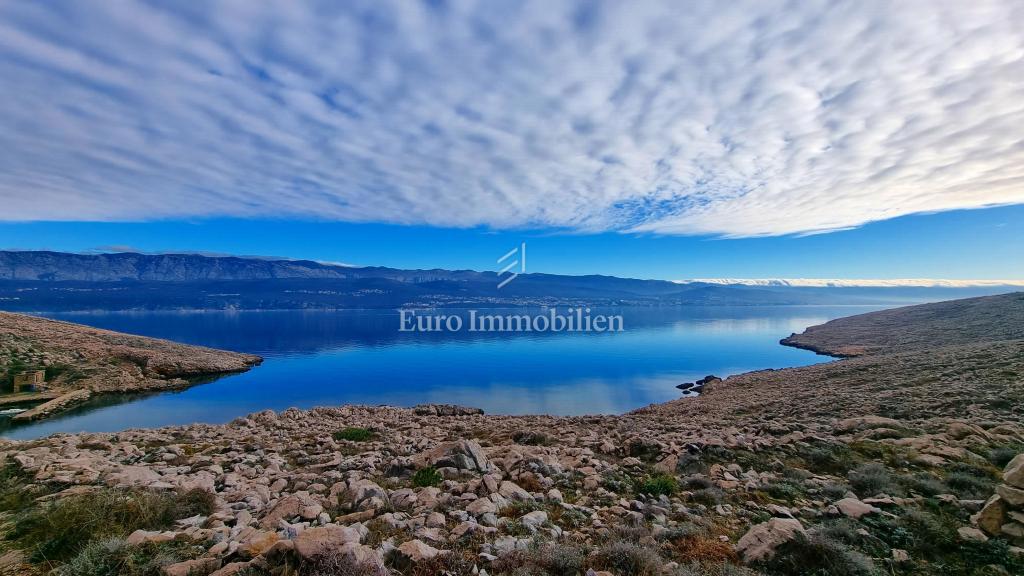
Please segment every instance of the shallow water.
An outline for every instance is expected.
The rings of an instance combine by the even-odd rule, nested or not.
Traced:
[[[830,319],[877,309],[865,307],[706,307],[594,309],[591,314],[621,314],[625,330],[617,333],[416,333],[400,332],[397,311],[320,311],[61,313],[51,317],[125,332],[263,355],[265,363],[245,373],[227,376],[177,392],[105,397],[59,418],[2,431],[5,437],[32,438],[58,432],[107,431],[198,422],[223,423],[252,412],[350,403],[407,406],[428,402],[453,403],[483,408],[488,413],[515,414],[546,413],[555,414],[618,413],[681,396],[675,385],[711,374],[724,376],[756,369],[789,367],[827,361],[826,357],[779,345],[779,339]]]

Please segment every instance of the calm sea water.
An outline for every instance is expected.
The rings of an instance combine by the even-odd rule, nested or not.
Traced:
[[[756,369],[789,367],[827,361],[825,357],[779,345],[778,339],[833,318],[865,312],[876,308],[849,307],[712,307],[604,309],[591,312],[623,315],[625,330],[619,333],[399,333],[399,317],[396,311],[147,312],[50,314],[55,318],[135,334],[258,354],[265,358],[264,364],[245,373],[227,376],[177,392],[103,398],[59,418],[12,429],[0,421],[2,435],[13,438],[33,438],[57,432],[107,431],[198,422],[221,423],[261,410],[348,404],[409,406],[424,402],[453,403],[482,408],[489,413],[514,414],[546,413],[566,415],[622,412],[681,396],[675,385],[711,374],[723,376]]]

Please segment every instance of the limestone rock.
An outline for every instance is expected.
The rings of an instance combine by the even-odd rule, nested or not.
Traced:
[[[221,565],[220,559],[214,558],[198,558],[168,565],[161,568],[161,573],[165,576],[208,576],[218,570]]]
[[[330,524],[323,526],[305,529],[294,540],[294,551],[300,558],[307,559],[322,555],[327,552],[340,548],[345,544],[353,543],[359,544],[361,538],[359,533],[356,529],[335,524]]]
[[[1002,525],[1005,521],[1007,510],[1006,502],[998,495],[993,495],[986,502],[981,511],[971,516],[972,523],[976,524],[979,528],[990,536],[994,536],[999,534]]]
[[[1003,472],[1003,479],[1004,483],[1013,487],[1024,489],[1024,452],[1013,458],[1005,468]]]
[[[773,518],[768,521],[751,527],[736,545],[736,549],[746,563],[753,563],[771,559],[774,555],[777,548],[783,544],[792,540],[799,534],[804,534],[804,529],[801,523],[794,519]]]
[[[880,509],[854,498],[845,498],[838,501],[834,504],[841,514],[854,519],[859,519],[865,515],[880,512]]]
[[[446,551],[437,549],[417,539],[402,543],[396,550],[396,566],[403,568],[407,568],[425,560],[429,560],[439,555],[449,553]]]
[[[460,440],[442,444],[431,450],[417,456],[414,460],[419,467],[432,465],[439,468],[450,467],[462,470],[486,473],[491,470],[491,465],[482,448],[477,442],[470,440]]]
[[[996,493],[1011,507],[1024,507],[1024,489],[1017,488],[1005,484],[1001,484],[996,487]]]

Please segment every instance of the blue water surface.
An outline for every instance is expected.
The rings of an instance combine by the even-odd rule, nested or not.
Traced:
[[[259,410],[354,404],[410,406],[425,402],[452,403],[483,408],[487,413],[572,415],[623,412],[681,396],[675,385],[711,374],[724,376],[757,369],[791,367],[830,360],[826,357],[780,345],[779,339],[830,319],[877,309],[857,306],[700,307],[594,309],[591,314],[621,314],[626,330],[616,333],[414,333],[400,332],[397,311],[117,312],[63,313],[46,316],[101,328],[262,355],[265,363],[247,372],[227,376],[180,391],[145,395],[102,397],[82,408],[58,418],[2,431],[3,437],[32,438],[59,432],[108,431],[199,422],[222,423]]]

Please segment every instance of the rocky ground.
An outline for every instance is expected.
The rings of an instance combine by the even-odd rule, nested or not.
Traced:
[[[46,371],[45,391],[60,392],[61,396],[14,417],[22,421],[47,417],[82,403],[95,394],[170,389],[188,386],[193,377],[246,370],[262,360],[256,356],[176,343],[170,341],[130,335],[27,315],[0,312],[0,381],[6,382],[10,375],[25,370],[39,369]]]
[[[748,373],[707,385],[703,394],[613,417],[488,416],[471,409],[432,405],[408,409],[354,406],[258,413],[223,426],[198,425],[107,434],[58,435],[41,440],[0,444],[3,521],[0,570],[10,573],[224,575],[233,574],[546,574],[555,575],[1022,574],[1024,569],[1024,393],[1024,340],[986,339],[967,333],[939,341],[940,346],[862,346],[861,356],[804,368]],[[858,347],[857,334],[818,329],[831,346]],[[993,308],[1017,307],[1017,300],[996,298],[975,309],[997,321]],[[921,331],[937,330],[912,307],[904,310]],[[887,313],[877,323],[910,331]]]

